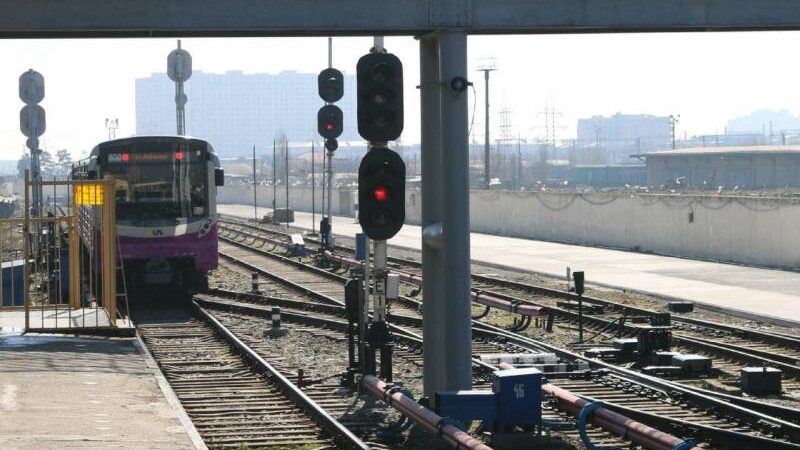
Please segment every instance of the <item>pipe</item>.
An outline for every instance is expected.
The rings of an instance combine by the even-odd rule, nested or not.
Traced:
[[[385,402],[413,421],[427,430],[441,437],[449,444],[457,449],[482,450],[493,450],[492,448],[457,427],[432,411],[424,407],[400,392],[390,392],[390,388],[386,383],[374,376],[368,375],[363,378],[362,383],[368,392],[374,397]]]
[[[596,424],[604,429],[628,439],[651,450],[670,450],[681,444],[684,440],[660,431],[634,420],[605,408],[601,407],[593,412]],[[566,390],[550,384],[541,386],[544,394],[556,397],[559,401],[558,405],[560,409],[577,416],[584,407],[592,402],[581,398]],[[694,446],[690,450],[703,450],[699,447]]]

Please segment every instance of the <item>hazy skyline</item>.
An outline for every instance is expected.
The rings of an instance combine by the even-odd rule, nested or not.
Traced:
[[[540,114],[549,100],[561,114],[557,138],[574,138],[577,118],[617,113],[669,115],[681,114],[678,135],[723,132],[726,121],[759,109],[786,109],[796,114],[800,111],[800,92],[796,86],[800,63],[791,57],[792,43],[800,41],[800,32],[504,36],[469,37],[469,80],[475,83],[477,98],[472,139],[483,140],[483,75],[476,71],[483,58],[494,56],[498,70],[492,73],[492,132],[499,137],[499,111],[506,107],[512,111],[511,124],[525,139],[544,135],[544,119]],[[44,74],[46,82],[47,131],[42,138],[43,148],[50,150],[67,148],[76,156],[106,138],[105,118],[119,118],[118,136],[130,135],[135,131],[134,79],[166,70],[166,55],[176,46],[175,39],[102,39],[94,40],[5,40],[0,42],[0,59],[4,62],[0,72],[0,159],[18,159],[26,140],[19,130],[18,76],[30,67]],[[315,73],[327,66],[327,38],[183,39],[183,47],[191,53],[195,70],[219,73],[231,70],[275,73],[285,70]],[[403,142],[419,142],[419,67],[418,44],[412,37],[388,37],[385,42],[387,49],[401,58],[405,69],[406,126],[402,138]],[[334,67],[353,74],[357,59],[371,48],[372,38],[334,38]]]

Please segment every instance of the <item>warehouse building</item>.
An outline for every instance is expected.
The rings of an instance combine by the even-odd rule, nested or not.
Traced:
[[[631,155],[646,161],[647,171],[647,184],[653,186],[664,186],[696,189],[730,189],[738,187],[740,189],[768,189],[800,186],[800,146],[787,146],[700,147]]]

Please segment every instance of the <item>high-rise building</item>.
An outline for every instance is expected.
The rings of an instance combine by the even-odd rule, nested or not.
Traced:
[[[254,144],[260,149],[271,148],[273,140],[284,134],[292,143],[320,139],[317,133],[317,111],[323,104],[317,93],[317,74],[286,71],[275,74],[258,73],[246,74],[240,71],[230,71],[223,74],[217,74],[195,71],[184,86],[188,101],[186,108],[186,129],[188,135],[208,140],[222,157],[249,155]],[[171,134],[176,133],[175,92],[174,83],[163,73],[155,73],[149,77],[136,79],[136,135]],[[344,131],[339,141],[360,141],[357,131],[356,116],[356,76],[345,74],[345,96],[336,104],[344,111]]]

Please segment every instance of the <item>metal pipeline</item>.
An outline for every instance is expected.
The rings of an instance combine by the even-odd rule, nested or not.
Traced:
[[[628,439],[651,450],[671,450],[682,444],[684,440],[660,431],[605,408],[601,407],[593,411],[595,423],[604,429]],[[546,384],[542,386],[543,393],[556,397],[559,402],[559,408],[577,416],[583,408],[592,403],[575,395],[568,391],[551,384]],[[702,450],[702,447],[694,446],[687,450]]]
[[[683,444],[684,440],[660,431],[605,408],[600,407],[592,411],[596,424],[606,430],[628,439],[651,450],[672,450]],[[542,388],[543,394],[557,397],[560,409],[576,416],[580,414],[582,409],[592,402],[581,398],[566,390],[550,384],[544,384]],[[500,363],[495,366],[502,370],[514,369],[514,366],[506,363]],[[693,446],[685,450],[702,450],[701,447]]]
[[[368,392],[375,398],[383,401],[416,423],[429,431],[442,437],[445,441],[456,449],[483,450],[493,450],[492,448],[457,427],[432,411],[424,407],[400,392],[393,392],[386,383],[374,376],[368,375],[363,378],[362,383]]]

